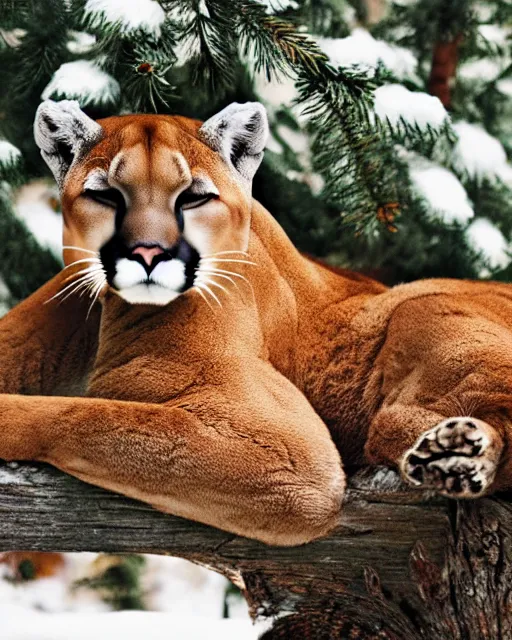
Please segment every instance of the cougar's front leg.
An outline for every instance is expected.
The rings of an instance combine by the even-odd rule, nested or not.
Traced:
[[[96,353],[100,314],[100,304],[96,304],[89,314],[90,298],[76,295],[54,298],[80,269],[79,265],[58,274],[50,281],[0,319],[0,393],[80,395],[83,391],[88,372]]]
[[[302,432],[302,425],[297,429],[283,411],[251,406],[216,414],[211,399],[198,399],[199,415],[182,408],[101,399],[0,395],[0,457],[8,460],[31,459],[45,461],[85,481],[144,501],[161,510],[218,527],[231,532],[278,545],[300,544],[325,534],[338,523],[344,484],[344,478],[338,454],[323,423],[312,424],[312,433]],[[225,397],[218,397],[218,408],[226,404]]]
[[[468,416],[444,416],[415,405],[394,404],[380,409],[373,420],[365,449],[368,460],[373,463],[397,465],[406,481],[415,486],[434,489],[446,496],[457,498],[472,498],[484,494],[492,487],[504,448],[504,441],[498,430],[483,420]]]

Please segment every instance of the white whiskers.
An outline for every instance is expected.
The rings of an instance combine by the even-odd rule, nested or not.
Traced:
[[[63,271],[64,271],[77,264],[88,262],[96,263],[100,263],[101,265],[101,260],[98,258],[85,258],[76,261],[64,267]]]
[[[201,258],[201,262],[205,263],[212,262],[217,263],[215,262],[230,263],[238,263],[250,265],[257,266],[254,262],[246,260],[232,259],[228,259],[208,258]]]
[[[214,310],[205,294],[203,292],[201,288],[196,286],[194,287],[201,296],[212,311],[214,311]]]
[[[67,245],[68,246],[63,246],[63,250],[74,250],[83,252],[91,254],[97,257],[99,255],[98,252],[90,250],[75,246],[71,246]]]
[[[77,293],[81,297],[87,293],[92,299],[86,318],[88,318],[92,309],[100,294],[106,284],[106,275],[98,253],[90,250],[72,246],[64,246],[63,250],[75,250],[91,254],[95,257],[84,258],[73,262],[65,267],[64,270],[79,264],[89,263],[89,266],[72,274],[63,281],[63,287],[53,296],[44,303],[46,304],[53,300],[58,299],[62,302],[72,295]]]
[[[210,294],[210,295],[215,301],[219,306],[221,308],[222,308],[222,304],[218,297],[206,283],[208,281],[211,285],[211,281],[207,280],[205,281],[204,279],[199,282],[195,285],[200,289],[202,289],[205,291]]]
[[[224,251],[218,252],[211,254],[204,254],[201,258],[201,259],[206,258],[212,258],[221,255],[235,254],[239,254],[244,255],[248,257],[249,255],[247,252],[243,251],[229,250],[231,251]]]
[[[217,256],[232,255],[238,254],[249,258],[249,253],[242,251],[224,251],[216,253],[203,255],[200,258],[199,264],[196,270],[196,278],[194,282],[194,286],[198,291],[211,309],[213,309],[209,302],[206,294],[210,295],[218,305],[222,308],[222,304],[218,296],[212,291],[211,287],[216,287],[222,290],[228,296],[232,294],[227,288],[216,281],[215,278],[219,278],[227,281],[232,284],[241,295],[241,291],[238,285],[237,279],[246,283],[251,289],[253,300],[255,300],[254,290],[250,281],[243,275],[226,268],[220,268],[216,263],[221,263],[221,267],[226,263],[234,264],[242,264],[252,266],[257,266],[256,263],[246,259],[230,258],[221,258]]]
[[[105,277],[101,278],[103,279],[97,281],[91,291],[92,300],[90,305],[86,316],[86,320],[88,319],[91,312],[98,298],[106,283]]]

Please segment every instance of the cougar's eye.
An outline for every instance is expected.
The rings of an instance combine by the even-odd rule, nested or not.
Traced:
[[[103,190],[98,190],[86,189],[83,193],[84,196],[100,204],[117,209],[120,205],[124,205],[124,198],[120,191],[114,188]]]
[[[179,195],[176,204],[176,210],[184,210],[196,208],[205,204],[209,201],[215,198],[219,198],[217,194],[210,193],[202,194],[197,194],[185,191]]]

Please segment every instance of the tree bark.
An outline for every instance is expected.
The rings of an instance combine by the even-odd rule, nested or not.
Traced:
[[[512,505],[503,499],[487,498],[476,501],[456,502],[405,487],[395,472],[384,468],[361,470],[351,478],[342,521],[338,529],[329,537],[301,547],[275,548],[158,512],[145,505],[83,483],[44,465],[17,465],[0,463],[0,551],[84,551],[156,553],[183,557],[221,572],[242,589],[254,617],[273,617],[273,626],[263,637],[267,640],[296,637],[302,640],[360,639],[419,640],[512,640]]]
[[[450,41],[440,41],[436,43],[433,53],[431,70],[428,82],[428,90],[430,94],[439,98],[443,105],[448,111],[451,107],[452,97],[452,90],[456,75],[458,60],[458,53],[459,47],[462,41],[462,34]]]

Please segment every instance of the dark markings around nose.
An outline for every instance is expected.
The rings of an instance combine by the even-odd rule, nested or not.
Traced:
[[[176,219],[178,227],[180,234],[182,234],[184,230],[184,218],[183,211],[181,206],[177,206],[175,211]]]

